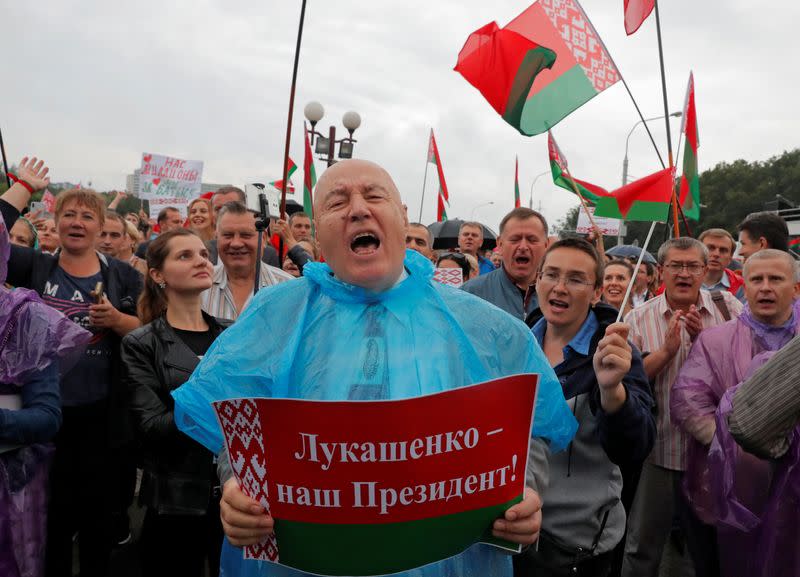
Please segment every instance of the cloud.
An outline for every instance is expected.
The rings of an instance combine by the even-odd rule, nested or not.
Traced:
[[[91,181],[100,188],[120,188],[145,150],[205,161],[204,181],[241,183],[252,179],[277,178],[281,169],[299,2],[201,1],[115,3],[76,0],[63,2],[16,2],[4,7],[5,30],[0,42],[8,66],[0,122],[11,161],[32,152],[47,159],[56,180]],[[429,130],[435,130],[451,195],[450,215],[477,216],[493,227],[513,204],[514,156],[520,155],[520,191],[526,201],[535,176],[548,169],[545,137],[523,138],[497,116],[476,91],[451,70],[467,34],[493,19],[503,26],[528,4],[524,3],[388,1],[374,2],[341,1],[308,3],[295,106],[292,157],[302,163],[302,108],[310,99],[322,102],[327,114],[317,128],[325,132],[332,122],[342,136],[341,115],[352,108],[363,116],[354,154],[383,163],[394,176],[415,220],[419,211]],[[699,156],[701,170],[721,161],[764,159],[795,146],[798,124],[792,38],[800,7],[787,0],[769,3],[771,13],[744,0],[721,3],[676,0],[661,7],[671,111],[681,109],[689,70],[695,71],[701,143]],[[623,86],[617,84],[558,125],[555,132],[576,176],[613,188],[620,183],[626,136],[638,118]],[[585,0],[584,5],[647,117],[663,115],[654,18],[649,19],[634,37],[624,36],[621,1]],[[578,201],[543,177],[535,183],[534,201],[553,222]],[[630,135],[630,174],[642,177],[660,166],[642,127]],[[429,169],[423,221],[434,219],[436,179]],[[666,150],[663,120],[650,125],[662,151]],[[674,141],[681,122],[672,123]]]

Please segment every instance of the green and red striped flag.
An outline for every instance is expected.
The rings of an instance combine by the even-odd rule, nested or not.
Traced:
[[[627,36],[634,34],[645,20],[649,17],[655,6],[655,0],[624,0],[624,23]]]
[[[518,173],[518,157],[515,157],[515,180],[514,184],[515,196],[515,208],[519,208],[521,206],[519,186]]]
[[[468,38],[460,52],[455,69],[471,84],[478,89],[495,110],[510,124],[522,133],[521,120],[528,105],[528,95],[536,77],[542,70],[553,67],[556,57],[555,53],[520,34],[506,29],[500,29],[496,23],[492,22],[473,32]]]
[[[698,221],[700,213],[699,177],[697,165],[697,150],[699,146],[699,141],[695,103],[693,73],[690,74],[684,109],[682,130],[685,136],[685,141],[683,159],[683,173],[681,177],[678,197],[686,217]]]
[[[482,93],[499,114],[523,135],[534,135],[543,133],[595,96],[619,81],[620,75],[602,42],[577,0],[538,0],[501,30],[492,22],[471,35],[460,54],[456,69]],[[469,67],[461,61],[472,63]]]
[[[431,128],[427,163],[432,163],[436,165],[439,182],[439,191],[437,197],[437,222],[447,221],[446,204],[449,205],[449,195],[446,183],[444,178],[443,171],[437,146],[432,128]]]
[[[316,175],[307,126],[304,124],[304,175],[303,198],[303,204],[304,212],[308,215],[311,220],[312,232],[312,237],[315,233],[315,227],[313,217],[313,190],[316,184]]]
[[[293,160],[289,157],[287,164],[288,168],[287,173],[287,179],[289,182],[287,193],[293,194],[295,189],[291,182],[291,177],[297,169],[297,167]],[[279,179],[271,182],[269,184],[280,191],[283,191],[283,179]]]
[[[631,221],[666,221],[670,206],[674,181],[674,168],[667,168],[633,182],[611,193],[607,196],[598,198],[595,204],[595,216],[625,219]]]
[[[566,158],[562,153],[557,144],[552,133],[548,130],[548,147],[551,170],[554,184],[567,190],[574,194],[575,192],[571,182]],[[611,195],[604,189],[596,185],[572,177],[572,181],[574,181],[580,195],[589,202],[594,203],[600,198]]]

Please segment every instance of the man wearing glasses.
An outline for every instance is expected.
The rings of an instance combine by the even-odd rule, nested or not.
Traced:
[[[670,390],[697,336],[705,329],[726,322],[725,313],[730,317],[738,317],[742,309],[741,303],[728,292],[722,293],[725,306],[716,306],[710,292],[700,290],[707,271],[708,252],[704,244],[695,239],[682,237],[666,241],[658,251],[659,269],[665,285],[665,292],[636,308],[626,317],[631,336],[641,338],[645,372],[654,385],[654,394],[657,407],[657,434],[654,448],[644,464],[630,516],[622,573],[624,577],[657,575],[664,545],[671,529],[675,503],[677,502],[687,537],[687,543],[696,565],[695,549],[709,546],[700,535],[693,534],[694,525],[690,519],[691,513],[682,496],[680,485],[686,466],[687,435],[670,422]]]

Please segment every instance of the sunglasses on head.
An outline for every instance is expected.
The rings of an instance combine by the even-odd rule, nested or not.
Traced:
[[[438,262],[440,262],[443,260],[452,260],[459,263],[466,263],[467,261],[466,257],[460,253],[445,253],[439,255]]]

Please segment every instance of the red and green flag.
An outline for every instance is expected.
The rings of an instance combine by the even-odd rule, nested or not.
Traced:
[[[542,70],[552,67],[557,57],[553,51],[514,31],[499,28],[494,21],[471,33],[460,52],[455,69],[471,84],[478,89],[498,114],[519,131],[524,133],[521,127],[521,120],[528,102],[528,96],[535,79]]]
[[[627,35],[631,35],[635,33],[644,21],[649,17],[655,6],[655,0],[624,0],[624,22]]]
[[[287,193],[293,194],[295,189],[291,182],[291,177],[296,170],[297,170],[297,166],[291,158],[289,158],[287,164],[287,179],[289,182]],[[283,191],[284,185],[282,178],[277,180],[269,182],[269,184],[280,191]]]
[[[459,55],[457,70],[482,93],[499,114],[523,135],[534,135],[543,133],[595,96],[619,81],[620,76],[609,54],[577,0],[538,0],[502,29],[492,22],[472,34]]]
[[[435,164],[437,171],[439,182],[439,191],[437,197],[437,222],[447,221],[446,205],[449,205],[449,196],[446,182],[444,178],[443,171],[439,154],[433,131],[431,128],[427,162]]]
[[[667,168],[626,185],[604,197],[598,198],[595,204],[595,216],[617,218],[632,221],[666,221],[670,206],[674,181],[674,169]]]
[[[316,175],[307,126],[304,124],[304,173],[303,196],[303,204],[304,212],[310,217],[312,224],[312,235],[315,235],[313,215],[313,190],[316,184]]]
[[[693,73],[690,74],[684,108],[682,131],[685,137],[683,160],[683,171],[680,181],[678,198],[686,217],[699,221],[700,211],[699,176],[697,165],[697,150],[699,146],[699,141],[695,103]]]
[[[514,184],[515,198],[515,208],[519,208],[521,205],[519,186],[518,171],[518,156],[515,159],[515,180]]]
[[[566,158],[562,153],[555,140],[552,132],[548,131],[548,147],[551,170],[554,184],[571,192],[575,193],[571,180],[574,181],[579,193],[586,200],[595,204],[600,197],[611,196],[606,189],[582,180],[576,179],[569,174],[568,165]]]

